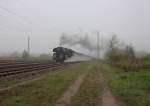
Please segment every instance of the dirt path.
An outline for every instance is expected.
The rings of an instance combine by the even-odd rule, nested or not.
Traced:
[[[111,91],[107,86],[104,78],[101,72],[100,75],[102,85],[101,83],[101,85],[103,89],[101,97],[101,102],[99,106],[118,106],[118,102],[117,101],[113,95]]]
[[[67,90],[66,92],[65,90],[65,92],[61,98],[60,98],[55,106],[68,106],[70,103],[71,99],[77,92],[80,87],[80,86],[82,83],[85,76],[85,72],[84,74],[80,75],[78,79],[76,80],[75,81]]]
[[[104,87],[102,98],[102,106],[118,106],[117,103],[117,102],[113,95],[112,96],[112,92],[108,89],[110,88]]]

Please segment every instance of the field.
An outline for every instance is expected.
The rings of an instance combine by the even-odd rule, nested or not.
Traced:
[[[103,64],[101,66],[101,70],[105,70],[103,73],[107,82],[109,86],[112,90],[113,94],[118,98],[118,100],[122,101],[124,104],[124,106],[150,106],[150,69],[143,70],[141,69],[137,71],[132,71],[126,72],[126,71]]]
[[[60,71],[58,71],[44,75],[38,80],[13,88],[9,90],[3,91],[0,92],[0,106],[63,106],[100,106],[149,106],[150,102],[150,70],[142,70],[130,72],[125,71],[121,69],[116,68],[110,65],[102,63],[97,61],[98,62],[93,62],[76,64],[69,66],[65,68]],[[110,104],[106,102],[111,101]]]

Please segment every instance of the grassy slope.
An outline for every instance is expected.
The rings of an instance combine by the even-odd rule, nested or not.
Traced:
[[[125,106],[150,106],[150,70],[140,70],[136,72],[124,72],[124,71],[110,66],[105,64],[101,64],[101,68],[103,73],[104,73],[105,78],[108,83],[108,84],[112,89],[114,95],[123,102]]]
[[[101,84],[99,72],[100,72],[98,68],[97,70],[97,68],[93,63],[93,65],[89,70],[85,79],[78,92],[74,97],[71,102],[71,106],[97,106],[98,103],[99,105],[100,97],[99,99],[101,92],[101,87],[100,83]]]
[[[25,85],[23,86],[17,87],[11,90],[4,92],[0,92],[0,106],[48,106],[46,105],[50,106],[54,104],[59,97],[73,81],[76,79],[78,75],[82,73],[86,65],[77,65],[73,66],[72,66],[69,68],[65,69],[65,71],[62,71],[55,73],[47,75],[41,79]]]

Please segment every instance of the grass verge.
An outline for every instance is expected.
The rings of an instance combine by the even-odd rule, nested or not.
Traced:
[[[99,105],[100,97],[99,99],[100,95],[101,89],[100,83],[101,84],[99,72],[100,71],[96,68],[98,67],[94,67],[94,63],[90,69],[89,69],[86,77],[79,90],[76,95],[72,98],[71,105],[72,106],[97,106],[98,103]]]
[[[34,81],[28,84],[14,88],[8,91],[2,92],[0,92],[0,106],[50,106],[54,105],[56,101],[59,97],[59,96],[63,94],[63,93],[68,87],[77,77],[78,76],[83,72],[86,67],[86,64],[77,64],[79,65],[74,65],[67,68],[63,71],[58,72],[47,75],[46,75],[42,78],[40,80]]]
[[[140,70],[136,72],[126,72],[120,69],[105,64],[99,63],[102,73],[103,73],[107,83],[108,83],[109,87],[111,88],[113,93],[118,99],[119,100],[123,102],[124,106],[150,106],[150,71],[146,70]]]

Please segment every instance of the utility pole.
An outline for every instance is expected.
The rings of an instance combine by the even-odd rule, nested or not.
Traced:
[[[97,57],[99,60],[100,56],[100,34],[98,30],[97,32]]]
[[[28,36],[28,53],[30,56],[30,36]]]

